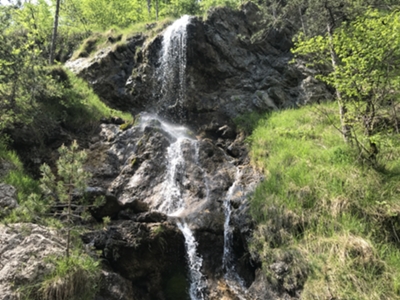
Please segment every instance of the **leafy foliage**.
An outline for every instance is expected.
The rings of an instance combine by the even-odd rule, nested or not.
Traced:
[[[333,48],[338,59],[339,63],[327,73],[319,73],[318,78],[333,86],[340,92],[341,100],[347,107],[346,122],[352,130],[352,142],[358,147],[360,155],[374,162],[381,147],[392,143],[393,133],[398,133],[399,129],[397,112],[399,100],[400,56],[400,37],[398,33],[400,29],[400,14],[397,10],[390,13],[383,13],[377,10],[368,10],[365,15],[348,24],[345,24],[336,30],[332,37],[326,36],[317,36],[309,39],[305,38],[300,38],[296,45],[294,53],[307,59],[313,67],[329,66]]]
[[[67,228],[67,237],[66,256],[69,257],[70,245],[70,235],[73,225],[74,218],[81,218],[81,216],[74,213],[74,207],[76,210],[76,200],[73,204],[73,197],[77,194],[82,196],[78,197],[82,199],[90,173],[84,170],[83,164],[86,159],[86,153],[83,151],[78,151],[79,147],[75,140],[69,148],[63,146],[59,148],[60,156],[56,163],[57,171],[57,177],[53,173],[47,164],[43,164],[40,169],[42,174],[41,182],[40,186],[46,198],[54,205],[52,206],[61,204],[61,207],[64,207],[63,213],[66,217],[65,221]]]

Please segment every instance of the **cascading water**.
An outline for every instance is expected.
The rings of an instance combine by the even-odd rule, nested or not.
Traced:
[[[162,48],[160,58],[160,66],[158,76],[161,83],[162,103],[170,106],[167,108],[181,107],[184,101],[186,92],[186,68],[187,32],[186,28],[190,21],[190,16],[185,15],[168,27],[163,35]],[[182,195],[181,189],[178,178],[183,175],[185,167],[185,162],[182,147],[185,141],[190,140],[190,143],[196,145],[197,141],[190,139],[187,134],[187,129],[181,126],[174,126],[160,120],[164,130],[170,134],[175,140],[169,147],[167,151],[167,158],[168,162],[167,171],[167,175],[164,182],[163,191],[164,198],[157,209],[162,212],[170,216],[178,216],[185,209],[185,205]],[[181,221],[176,224],[184,235],[189,267],[190,283],[190,289],[189,293],[192,300],[201,300],[205,299],[205,292],[207,285],[204,275],[201,273],[202,259],[197,253],[197,243],[187,223]]]
[[[167,149],[167,173],[163,183],[162,199],[160,200],[156,210],[166,214],[171,217],[179,217],[180,213],[186,208],[181,189],[180,183],[185,171],[185,158],[182,148],[186,142],[194,150],[197,161],[197,156],[198,142],[188,135],[189,130],[185,126],[173,125],[154,115],[144,113],[141,117],[142,130],[151,122],[157,122],[164,131],[168,133],[173,141]],[[185,247],[187,252],[190,280],[190,288],[189,293],[191,300],[205,300],[206,296],[207,282],[204,276],[201,272],[202,263],[202,259],[197,253],[197,243],[190,228],[186,222],[182,220],[177,222],[177,226],[181,231],[185,239]]]
[[[181,106],[185,99],[186,89],[187,39],[187,26],[190,22],[190,16],[184,15],[167,28],[163,35],[162,47],[160,59],[160,64],[158,77],[161,82],[162,103],[169,105],[169,109],[177,106]]]
[[[239,167],[237,168],[234,181],[232,185],[229,189],[226,196],[223,204],[224,208],[225,217],[224,228],[224,240],[223,263],[223,268],[225,273],[224,277],[228,285],[238,298],[242,300],[246,299],[245,295],[246,291],[243,279],[239,275],[236,270],[235,257],[233,250],[233,229],[230,224],[232,209],[231,205],[231,201],[238,193],[241,198],[242,192],[240,184],[239,184],[241,175]]]
[[[177,225],[183,234],[185,239],[185,243],[189,264],[189,272],[191,281],[189,293],[191,300],[205,300],[206,296],[205,292],[207,288],[207,282],[204,276],[201,272],[202,263],[202,259],[197,253],[197,242],[196,242],[192,232],[186,223],[177,222]]]
[[[191,300],[207,300],[207,280],[201,271],[203,260],[197,253],[197,243],[187,222],[179,218],[186,208],[182,183],[185,176],[185,154],[183,149],[193,151],[195,164],[203,175],[206,201],[210,196],[210,186],[207,172],[201,167],[199,151],[199,143],[188,134],[188,129],[182,126],[173,125],[154,115],[143,114],[141,119],[143,124],[154,121],[158,122],[162,129],[170,135],[172,142],[167,150],[167,171],[162,186],[162,196],[154,209],[177,219],[177,225],[184,237],[189,269],[190,283],[189,293]],[[160,58],[160,67],[157,74],[161,85],[161,107],[174,108],[178,118],[185,99],[186,89],[186,72],[187,26],[190,22],[190,16],[184,16],[166,29],[163,35],[162,48]],[[240,173],[238,168],[233,185],[229,188],[223,204],[225,213],[224,234],[223,268],[225,272],[225,279],[229,287],[240,299],[244,299],[244,283],[236,271],[235,266],[235,258],[232,248],[233,233],[230,225],[231,211],[231,201],[234,195],[240,191]]]

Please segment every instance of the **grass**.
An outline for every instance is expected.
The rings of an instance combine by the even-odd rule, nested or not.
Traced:
[[[104,32],[94,32],[91,36],[84,40],[77,50],[73,53],[72,60],[74,60],[83,57],[89,57],[98,51],[107,47],[113,47],[113,51],[122,51],[127,48],[127,43],[134,35],[143,34],[151,38],[158,34],[173,22],[174,18],[168,17],[164,19],[150,24],[147,22],[142,22],[133,24],[126,28],[120,28],[116,27]]]
[[[330,120],[318,112],[321,107],[306,107],[296,110],[289,110],[265,115],[250,122],[256,127],[249,138],[252,164],[264,173],[266,178],[258,187],[251,200],[251,212],[257,223],[251,247],[253,255],[261,258],[264,269],[272,283],[274,279],[269,269],[270,264],[279,260],[289,253],[292,261],[298,261],[296,271],[289,271],[285,279],[292,282],[302,274],[308,280],[297,283],[304,287],[302,299],[400,299],[399,281],[400,275],[400,252],[398,248],[400,241],[397,233],[400,228],[400,205],[398,201],[400,197],[400,147],[394,144],[381,150],[379,160],[382,168],[378,169],[359,163],[357,153],[344,142],[338,132],[331,123],[339,124],[336,114],[336,105],[324,104],[322,108],[328,112]],[[294,269],[296,265],[289,261],[289,265]]]
[[[114,116],[127,120],[132,118],[130,113],[123,112],[109,108],[106,104],[104,104],[88,85],[88,83],[71,72],[62,68],[62,67],[57,66],[52,68],[51,73],[54,78],[59,83],[55,83],[56,87],[59,91],[58,95],[50,99],[42,99],[41,104],[41,109],[45,112],[45,116],[51,117],[58,122],[62,122],[70,127],[80,127],[98,122],[102,118],[108,118]]]
[[[7,223],[12,223],[20,221],[25,221],[27,222],[32,221],[33,216],[30,211],[38,209],[37,205],[30,206],[28,210],[24,209],[30,194],[39,192],[39,182],[35,180],[28,174],[24,170],[22,162],[19,159],[16,153],[7,147],[7,140],[3,138],[4,139],[0,139],[0,162],[7,164],[9,166],[9,170],[0,178],[0,181],[15,187],[17,191],[17,199],[19,206],[8,214],[0,214],[0,218],[3,217],[2,222]]]
[[[53,271],[38,282],[32,283],[19,288],[22,300],[82,300],[86,300],[93,299],[95,294],[99,290],[100,266],[99,262],[88,255],[79,251],[75,251],[68,259],[66,256],[48,257],[48,263],[53,266]]]
[[[11,169],[5,176],[0,179],[4,183],[9,184],[15,187],[17,192],[17,197],[18,207],[7,213],[0,214],[0,222],[5,224],[23,222],[30,222],[46,224],[55,227],[59,227],[59,222],[52,218],[42,216],[46,208],[46,203],[38,200],[38,194],[40,193],[39,182],[24,171],[22,163],[19,159],[15,152],[8,149],[3,141],[0,141],[0,161],[7,161],[11,165]]]

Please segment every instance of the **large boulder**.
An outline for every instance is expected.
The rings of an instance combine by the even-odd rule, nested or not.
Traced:
[[[54,230],[34,224],[26,223],[17,223],[19,224],[0,225],[0,299],[7,300],[19,300],[19,295],[17,289],[28,284],[32,284],[36,282],[52,271],[53,265],[45,261],[48,256],[63,255],[65,248],[65,242],[61,236]]]
[[[187,288],[187,283],[186,279],[184,238],[176,226],[168,222],[162,222],[154,223],[144,222],[120,221],[111,225],[104,231],[93,232],[88,234],[84,237],[84,241],[91,244],[96,248],[102,250],[104,258],[113,270],[117,272],[132,285],[131,292],[134,299],[139,299],[143,300],[152,299],[165,299],[166,295],[174,288],[174,280],[181,280],[182,285],[181,289],[177,288],[174,292],[181,296],[186,294]],[[111,280],[110,276],[106,276],[106,280]],[[169,296],[168,299],[174,299]]]

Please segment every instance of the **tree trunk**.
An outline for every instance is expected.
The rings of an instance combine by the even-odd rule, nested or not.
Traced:
[[[341,125],[341,127],[342,135],[346,143],[347,142],[351,142],[351,128],[349,124],[347,124],[346,119],[347,109],[345,104],[343,101],[340,91],[335,87],[337,100],[338,102]],[[338,58],[335,50],[333,44],[333,32],[331,24],[328,23],[327,28],[330,44],[330,52],[333,70],[335,71],[337,69],[338,63]]]
[[[70,228],[71,215],[72,211],[71,213],[72,192],[70,189],[68,192],[68,196],[67,221],[67,240],[66,251],[66,255],[67,259],[69,259],[70,247],[70,237],[71,227]]]
[[[49,65],[52,65],[54,61],[54,55],[56,42],[57,36],[58,22],[59,14],[60,0],[57,0],[56,5],[56,9],[54,18],[53,29],[52,38],[50,48]]]
[[[147,6],[149,17],[151,17],[151,0],[147,0]]]
[[[302,11],[301,13],[301,8],[299,5],[298,9],[299,11],[299,15],[301,22],[304,35],[307,36],[305,24],[303,18]]]
[[[159,6],[159,0],[156,0],[156,21],[158,21]]]

